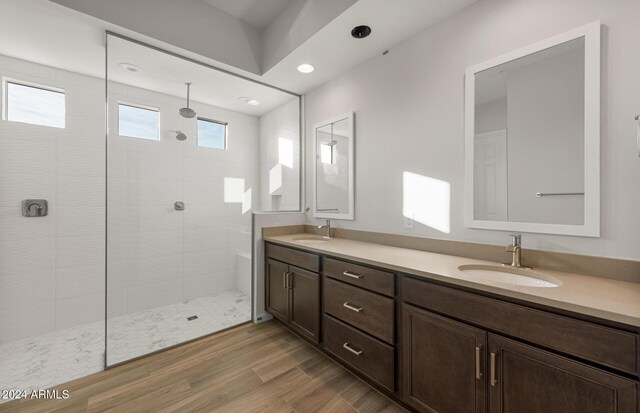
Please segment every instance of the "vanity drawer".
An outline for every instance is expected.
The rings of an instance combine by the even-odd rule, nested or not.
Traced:
[[[324,342],[325,349],[346,363],[352,366],[390,391],[394,392],[394,348],[380,341],[370,337],[343,323],[325,314],[323,320]]]
[[[388,343],[394,343],[394,300],[329,278],[324,277],[324,311]]]
[[[320,257],[317,255],[281,246],[269,243],[266,243],[266,256],[279,261],[315,272],[319,272],[320,262]]]
[[[338,279],[347,283],[377,292],[389,296],[393,297],[394,293],[394,274],[387,272],[370,268],[355,264],[350,263],[335,259],[325,257],[323,260],[323,274]]]
[[[633,333],[514,304],[426,282],[404,277],[403,286],[404,301],[428,308],[455,318],[465,321],[577,357],[632,374],[638,374],[638,335]]]

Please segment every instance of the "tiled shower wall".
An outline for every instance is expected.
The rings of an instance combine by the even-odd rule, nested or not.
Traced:
[[[0,343],[104,318],[104,196],[105,190],[104,121],[104,81],[0,55],[0,75],[7,78],[62,88],[66,90],[66,129],[61,129],[0,120]],[[21,217],[21,200],[29,198],[43,198],[49,202],[49,216],[38,218]]]
[[[112,84],[109,91],[108,198],[108,316],[112,317],[204,296],[213,295],[235,288],[237,254],[250,252],[251,210],[243,210],[242,203],[224,201],[225,178],[244,179],[243,193],[251,189],[254,207],[258,202],[259,125],[257,117],[197,103],[192,104],[199,116],[228,123],[228,150],[198,147],[196,143],[196,119],[185,119],[178,114],[178,109],[186,104],[183,99],[119,84]],[[155,141],[117,136],[117,102],[156,107],[160,113],[160,141]],[[177,200],[185,203],[185,211],[176,211],[173,205]],[[176,140],[177,130],[188,135],[185,141]]]
[[[195,147],[195,120],[182,120],[176,111],[185,104],[181,99],[113,83],[110,88],[112,103],[118,99],[158,107],[162,113],[160,142],[117,137],[115,107],[110,107],[109,187],[107,216],[109,224],[109,313],[114,316],[234,288],[236,254],[250,251],[250,211],[243,214],[241,204],[223,202],[224,177],[244,178],[246,191],[251,188],[255,206],[259,199],[259,118],[204,105],[193,104],[199,115],[229,122],[229,148],[225,151]],[[0,120],[0,343],[104,319],[105,217],[105,147],[104,80],[52,68],[0,55],[0,76],[64,89],[66,93],[66,129],[59,129]],[[49,216],[40,218],[21,217],[20,203],[26,198],[43,198],[49,200]],[[187,207],[181,214],[173,210],[173,202],[183,200]],[[181,143],[174,138],[176,128],[186,133],[188,140]]]

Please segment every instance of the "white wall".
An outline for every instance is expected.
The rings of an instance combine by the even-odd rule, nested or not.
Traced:
[[[205,296],[215,295],[236,288],[237,253],[251,253],[251,210],[259,203],[259,121],[257,117],[194,102],[192,106],[200,117],[228,122],[228,150],[198,147],[196,143],[196,119],[184,119],[177,110],[184,105],[183,99],[121,84],[110,84],[108,164],[108,317],[112,317]],[[159,108],[160,114],[160,141],[118,136],[117,105],[118,101]],[[243,212],[243,203],[227,203],[224,197],[225,178],[239,178],[244,180],[244,191],[252,190],[252,208]],[[185,211],[175,211],[174,204],[177,200],[185,203]],[[178,141],[175,136],[178,129],[187,135],[186,141]]]
[[[300,184],[300,118],[299,99],[295,97],[285,104],[265,114],[260,117],[260,211],[292,211],[299,210]],[[282,185],[272,193],[270,188],[273,182],[278,182]],[[274,184],[274,189],[279,186]]]
[[[104,81],[0,55],[0,76],[64,89],[66,93],[66,129],[61,129],[0,120],[0,343],[68,327],[104,318],[104,196],[105,190],[104,121]],[[21,216],[21,200],[29,198],[42,198],[48,200],[49,212],[47,217],[27,218]]]
[[[378,57],[309,93],[305,99],[306,143],[312,142],[312,124],[353,109],[356,115],[356,221],[335,222],[337,226],[421,236],[504,244],[509,242],[505,232],[467,229],[463,225],[464,185],[464,111],[463,74],[467,67],[598,19],[603,23],[602,80],[602,235],[598,239],[525,233],[522,241],[525,247],[640,259],[640,219],[637,206],[640,202],[637,178],[640,174],[640,163],[636,154],[634,116],[640,113],[640,79],[637,75],[640,65],[640,59],[632,40],[640,37],[640,4],[635,0],[571,0],[558,2],[554,0],[483,0],[391,49],[388,55]],[[450,233],[444,233],[418,223],[413,231],[403,231],[402,200],[402,175],[405,170],[450,183]],[[307,172],[307,207],[313,203],[310,176]],[[446,199],[425,198],[426,203],[446,203]],[[306,154],[307,165],[312,165],[311,153]]]

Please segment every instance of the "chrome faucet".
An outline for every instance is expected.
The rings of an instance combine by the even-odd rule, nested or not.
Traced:
[[[506,247],[506,251],[511,252],[512,254],[512,260],[511,264],[503,264],[503,265],[512,267],[517,268],[531,268],[522,265],[521,253],[522,249],[521,244],[521,234],[510,234],[509,236],[513,238],[512,243]]]
[[[323,237],[325,239],[332,239],[331,228],[331,224],[329,219],[327,219],[325,225],[321,225],[316,228],[321,229],[326,228],[325,236],[324,234]]]

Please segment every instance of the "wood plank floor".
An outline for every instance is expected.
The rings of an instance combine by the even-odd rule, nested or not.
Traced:
[[[271,321],[258,325],[248,324],[211,336],[55,387],[69,390],[70,398],[66,400],[20,400],[0,404],[0,413],[23,412],[27,413],[122,412],[142,413],[147,412],[327,412],[406,412],[402,408],[376,391],[342,367],[277,323]]]

